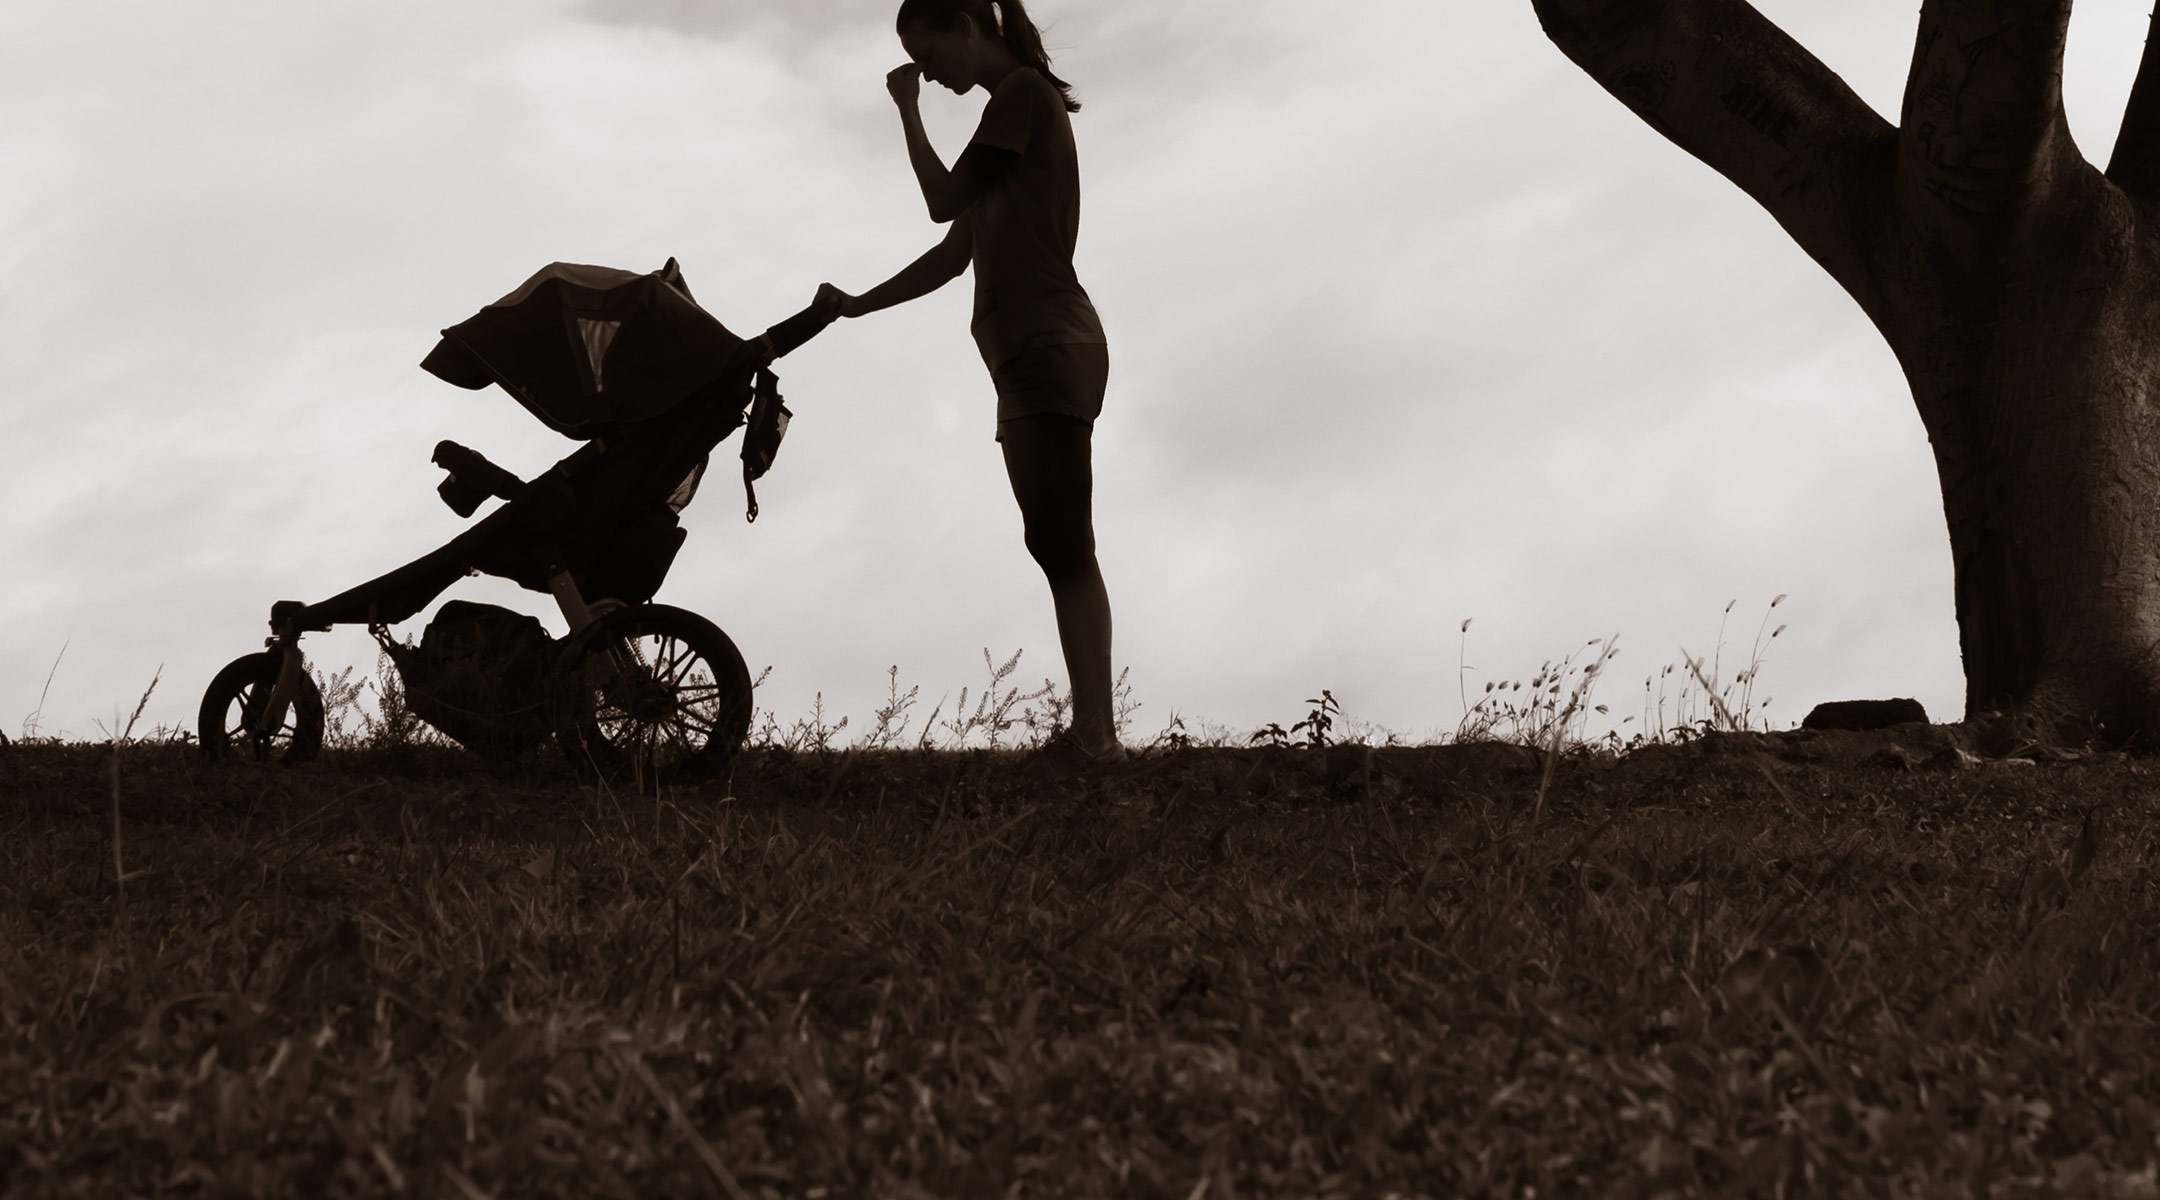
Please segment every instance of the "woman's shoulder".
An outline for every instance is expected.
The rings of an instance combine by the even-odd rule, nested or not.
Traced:
[[[1023,66],[1013,71],[997,83],[985,108],[972,141],[1025,154],[1039,136],[1047,136],[1060,125],[1069,134],[1070,127],[1061,94],[1053,84],[1035,69]]]
[[[1015,99],[1033,103],[1046,99],[1055,101],[1059,110],[1063,110],[1062,94],[1038,69],[1023,65],[1014,70],[998,83],[992,94],[993,99]]]

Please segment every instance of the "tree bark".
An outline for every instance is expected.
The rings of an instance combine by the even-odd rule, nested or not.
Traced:
[[[2153,41],[2160,36],[2160,9],[2156,9],[2147,48],[2126,106],[2124,119],[2107,172],[2108,178],[2127,193],[2139,196],[2149,195],[2160,182],[2160,54],[2153,53]]]
[[[2160,359],[2160,156],[2160,59],[2149,43],[2110,170],[2104,176],[2079,153],[2062,112],[2061,71],[2071,0],[1926,0],[1899,124],[1895,129],[1744,0],[1531,0],[1554,44],[1657,130],[1747,191],[1857,300],[1900,359],[1936,457],[1953,557],[1969,722],[1982,719],[2009,740],[2160,741],[2160,417],[2152,400]]]

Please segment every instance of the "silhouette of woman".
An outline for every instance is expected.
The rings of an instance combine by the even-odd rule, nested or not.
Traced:
[[[908,152],[932,220],[952,226],[942,242],[889,280],[856,297],[824,284],[819,298],[854,318],[927,295],[974,266],[973,332],[997,394],[997,438],[1024,522],[1026,546],[1049,580],[1072,690],[1073,718],[1066,740],[1087,760],[1120,759],[1111,703],[1112,612],[1095,553],[1091,514],[1093,422],[1102,410],[1109,356],[1101,322],[1073,267],[1080,209],[1078,164],[1069,113],[1080,110],[1068,84],[1054,74],[1037,29],[1018,0],[904,0],[895,24],[911,62],[888,73],[887,86],[901,116]],[[980,85],[990,96],[977,130],[949,171],[925,134],[918,101],[921,79],[965,95]]]

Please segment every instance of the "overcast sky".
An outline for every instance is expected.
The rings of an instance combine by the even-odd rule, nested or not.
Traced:
[[[1635,712],[1644,676],[1716,642],[1722,608],[1738,598],[1726,658],[1744,650],[1772,596],[1789,594],[1761,689],[1782,724],[1824,699],[1912,694],[1945,719],[1961,705],[1949,557],[1931,456],[1894,359],[1852,303],[1739,191],[1653,134],[1544,40],[1526,0],[1179,0],[1038,0],[1059,71],[1077,85],[1085,212],[1078,265],[1110,331],[1114,380],[1096,438],[1098,535],[1144,738],[1176,712],[1239,729],[1290,719],[1324,686],[1355,716],[1418,737],[1456,724],[1459,622],[1468,617],[1472,689],[1618,631],[1623,652],[1599,699]],[[824,279],[859,292],[934,243],[882,78],[900,59],[887,0],[105,1],[0,5],[0,728],[14,734],[43,699],[43,731],[92,738],[164,668],[148,719],[185,724],[218,666],[259,646],[272,600],[324,598],[441,544],[465,525],[434,497],[433,442],[452,437],[529,476],[572,449],[501,393],[451,389],[416,367],[438,333],[555,259],[649,270],[675,255],[705,307],[742,332],[799,309]],[[1025,650],[1022,678],[1063,677],[1046,589],[1021,545],[961,282],[918,304],[838,326],[782,365],[795,423],[749,527],[729,468],[711,476],[663,599],[713,617],[771,677],[761,701],[793,717],[818,693],[860,722],[894,664],[931,699],[979,683],[981,651]],[[1870,0],[1766,0],[1760,5],[1894,119],[1917,7]],[[2066,79],[2074,134],[2104,163],[2145,34],[2144,3],[2086,0],[2075,24]],[[964,142],[982,99],[925,91],[930,128],[949,158]],[[311,639],[317,665],[375,664],[364,633]],[[546,598],[476,579],[450,593],[547,613]]]

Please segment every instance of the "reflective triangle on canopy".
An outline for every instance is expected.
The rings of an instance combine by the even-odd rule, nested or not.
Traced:
[[[605,390],[604,369],[606,354],[623,322],[609,321],[580,317],[578,323],[582,341],[585,348],[596,393]]]

